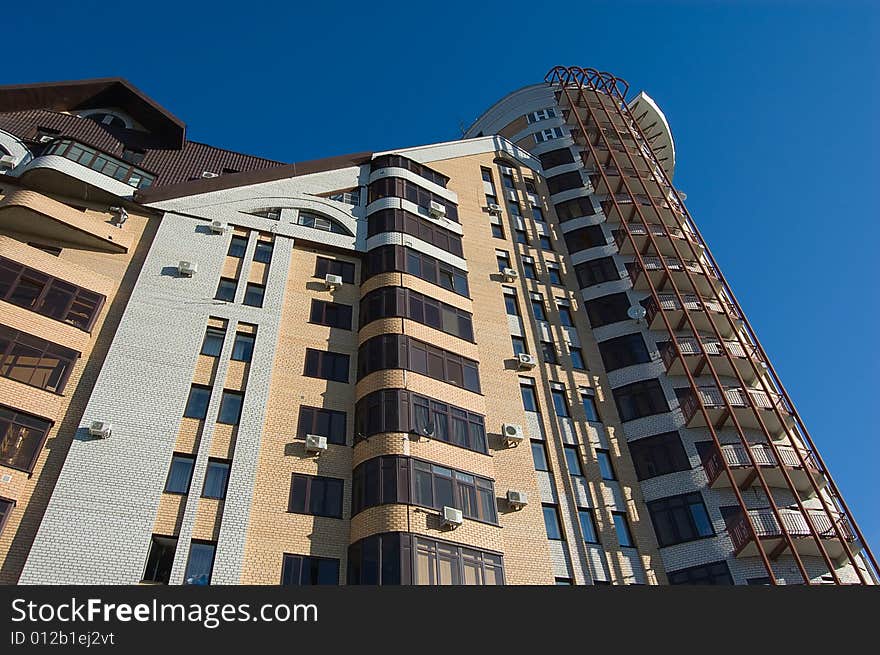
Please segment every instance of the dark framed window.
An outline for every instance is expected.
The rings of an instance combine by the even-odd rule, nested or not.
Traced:
[[[531,440],[531,450],[534,466],[536,471],[550,471],[545,445],[543,442],[536,440]]]
[[[524,354],[528,353],[527,345],[525,340],[523,337],[515,336],[511,337],[514,355]]]
[[[539,234],[538,237],[539,246],[542,250],[552,252],[553,250],[552,244],[549,237],[544,234]]]
[[[505,188],[515,190],[515,185],[513,176],[509,173],[502,172],[501,176],[502,180],[502,183]]]
[[[585,412],[587,420],[591,422],[601,422],[595,403],[595,396],[592,391],[582,390],[580,394],[581,396],[582,406]]]
[[[388,272],[404,272],[451,291],[465,297],[469,297],[468,285],[466,272],[453,266],[421,252],[406,247],[389,245],[370,250],[364,257],[362,282],[378,274]]]
[[[324,279],[328,274],[339,275],[342,279],[344,283],[353,284],[355,279],[355,267],[354,263],[338,260],[334,260],[323,257],[317,257],[314,277]]]
[[[766,576],[762,576],[760,577],[746,578],[746,586],[771,586],[771,581],[770,577]]]
[[[31,473],[52,425],[50,421],[0,405],[0,464]]]
[[[448,177],[430,168],[401,155],[392,154],[394,155],[384,155],[376,157],[371,163],[371,172],[382,168],[393,167],[408,170],[444,188],[445,188],[449,180]]]
[[[575,162],[570,148],[566,147],[546,152],[538,156],[544,170],[558,166]]]
[[[569,253],[573,254],[577,252],[596,247],[607,245],[607,240],[600,225],[590,225],[567,232],[563,235]]]
[[[629,443],[630,452],[638,479],[643,480],[678,471],[690,470],[691,466],[678,432],[671,431],[636,440]]]
[[[578,508],[578,516],[583,538],[585,542],[595,544],[599,543],[595,521],[594,513],[592,509],[582,508]]]
[[[546,178],[547,187],[550,195],[556,194],[564,191],[583,187],[584,183],[580,171],[574,170]]]
[[[401,209],[385,209],[373,213],[368,216],[367,236],[371,237],[386,232],[400,232],[418,238],[427,243],[459,257],[463,257],[462,240],[460,236],[420,216]]]
[[[52,319],[67,323],[86,332],[91,331],[105,302],[105,296],[95,293],[0,256],[0,299]]]
[[[211,580],[216,547],[215,542],[199,541],[192,540],[184,576],[184,585],[209,585]]]
[[[573,316],[570,307],[566,304],[560,304],[557,300],[557,309],[559,313],[562,326],[569,327],[573,327],[574,325]]]
[[[504,295],[506,310],[506,314],[513,316],[520,316],[518,304],[516,296],[514,294],[506,293]]]
[[[414,433],[485,454],[488,450],[483,416],[437,400],[399,389],[386,389],[371,393],[359,400],[355,408],[355,427],[356,441],[379,433],[388,432]]]
[[[542,504],[542,509],[547,537],[551,540],[564,541],[564,536],[562,530],[557,506],[553,504]]]
[[[492,174],[491,170],[483,167],[481,167],[481,176],[483,181],[492,183],[493,181]]]
[[[594,215],[596,213],[592,202],[589,197],[582,196],[556,204],[555,205],[555,210],[560,223],[577,218]]]
[[[556,586],[573,586],[574,584],[572,579],[570,578],[557,577],[553,579]]]
[[[297,438],[305,440],[307,433],[326,437],[329,443],[340,445],[346,445],[347,414],[341,411],[305,406],[300,406],[297,434]]]
[[[579,477],[583,477],[583,471],[577,446],[571,445],[564,445],[564,453],[568,470],[570,475]]]
[[[609,451],[605,449],[595,449],[596,456],[601,475],[603,480],[615,480],[617,479],[613,468]]]
[[[211,388],[203,385],[192,385],[188,398],[184,413],[184,417],[202,420],[206,419],[208,406],[211,394]]]
[[[246,286],[245,295],[243,300],[243,304],[256,307],[262,307],[265,293],[265,286],[258,284],[249,282]]]
[[[612,512],[612,516],[619,545],[622,547],[636,547],[632,537],[627,516],[625,512]]]
[[[578,347],[569,346],[569,352],[572,362],[573,368],[580,370],[586,370],[586,366],[583,355],[582,349]]]
[[[628,421],[669,411],[668,404],[659,381],[655,379],[636,382],[614,389],[613,393],[621,421]]]
[[[74,365],[80,354],[76,351],[15,329],[0,324],[0,376],[59,395],[63,392]]]
[[[237,286],[237,281],[229,278],[220,278],[217,291],[215,295],[215,299],[234,303]]]
[[[208,327],[204,337],[200,353],[207,356],[218,357],[221,353],[226,332],[224,328]]]
[[[238,258],[244,257],[248,243],[247,237],[240,236],[232,236],[227,254],[227,256]]]
[[[537,271],[535,265],[533,261],[524,260],[522,264],[523,271],[526,278],[528,279],[537,280]]]
[[[521,229],[514,229],[514,242],[521,244],[528,244],[528,239],[526,231]],[[531,279],[535,279],[536,276],[534,271],[534,267],[532,264],[532,274]]]
[[[559,363],[556,347],[552,342],[545,342],[541,341],[541,349],[544,361],[548,364],[553,364],[555,365]]]
[[[213,459],[209,459],[206,471],[202,493],[202,497],[209,498],[221,499],[225,498],[228,482],[231,463],[227,460]]]
[[[697,492],[669,497],[650,502],[647,505],[657,535],[658,543],[661,547],[713,536],[715,533],[701,494]]]
[[[505,239],[505,236],[502,225],[498,223],[492,223],[490,224],[492,236],[499,239]]]
[[[551,392],[555,413],[558,417],[562,417],[566,418],[570,417],[570,413],[568,401],[565,390],[553,388]]]
[[[591,300],[584,303],[592,327],[595,328],[628,319],[628,311],[631,306],[626,293],[618,293],[612,294]]]
[[[604,341],[598,344],[599,349],[606,371],[611,371],[630,366],[650,362],[651,358],[643,337],[640,333],[633,333]]]
[[[164,491],[167,493],[180,494],[184,495],[189,493],[194,464],[194,455],[174,453],[172,460]]]
[[[349,383],[349,365],[350,359],[349,355],[307,348],[305,360],[304,376],[345,383]]]
[[[547,321],[546,312],[545,312],[543,299],[540,299],[532,297],[531,300],[531,304],[532,310],[535,320],[540,321]]]
[[[249,333],[237,332],[234,340],[231,359],[236,361],[251,362],[255,340],[255,334]]]
[[[520,383],[520,387],[524,410],[528,412],[540,412],[534,385],[532,384]]]
[[[223,389],[217,423],[223,424],[236,425],[239,423],[243,400],[243,395],[240,391],[224,390]]]
[[[344,483],[342,479],[319,476],[312,476],[294,473],[292,477],[288,511],[292,513],[306,514],[336,518],[342,518],[343,493]]]
[[[472,314],[468,312],[420,293],[404,287],[389,286],[376,289],[364,296],[360,304],[359,322],[362,327],[375,320],[391,317],[404,317],[460,338],[473,342]]]
[[[734,584],[728,565],[724,560],[712,563],[668,572],[668,580],[670,585],[732,585]]]
[[[421,374],[477,393],[481,392],[477,362],[454,353],[400,334],[385,334],[369,339],[360,346],[358,356],[358,379],[378,370],[401,368]]]
[[[394,197],[406,199],[426,210],[430,207],[432,202],[438,203],[444,206],[446,218],[455,222],[459,220],[457,206],[445,198],[426,189],[406,179],[391,177],[386,177],[375,180],[369,184],[369,191],[368,204],[385,197]]]
[[[503,253],[496,250],[496,259],[497,265],[499,272],[503,272],[504,270],[512,267],[510,259],[509,254],[505,252]]]
[[[283,559],[281,585],[289,586],[339,585],[339,559],[289,554],[284,553]]]
[[[253,261],[268,264],[271,262],[274,247],[272,242],[268,241],[259,240],[256,244]]]
[[[344,304],[328,302],[312,298],[309,323],[324,325],[340,329],[351,330],[352,326],[352,306]]]
[[[554,285],[562,285],[563,283],[561,278],[560,269],[556,266],[549,266],[548,264],[547,270],[548,274],[549,282]]]
[[[609,256],[595,259],[577,264],[574,268],[578,283],[580,288],[585,288],[606,282],[620,279],[620,274],[613,258]]]
[[[540,207],[536,205],[532,205],[531,210],[533,218],[536,222],[540,222],[543,223],[547,221],[544,216],[543,211]]]
[[[178,540],[177,538],[154,534],[151,538],[151,543],[144,572],[141,581],[163,584],[168,584],[173,566]]]

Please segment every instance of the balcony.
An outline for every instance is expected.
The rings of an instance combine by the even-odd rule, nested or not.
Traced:
[[[845,516],[835,511],[830,516],[821,510],[808,508],[807,512],[826,551],[833,561],[845,556],[850,544],[854,542],[855,538]],[[770,558],[774,560],[790,549],[777,520],[770,508],[748,510],[748,517]],[[791,536],[798,554],[804,556],[822,556],[819,547],[812,535],[807,519],[799,510],[779,509],[779,513],[786,532]],[[758,549],[745,517],[741,512],[739,516],[728,522],[728,532],[733,542],[736,557],[753,557],[758,555]],[[844,536],[842,541],[838,536],[833,524],[838,526],[840,533]]]
[[[677,288],[695,292],[702,296],[710,296],[714,290],[720,289],[720,280],[715,270],[708,264],[701,265],[695,260],[682,260],[672,257],[643,256],[644,269],[635,261],[626,264],[634,290],[650,290],[652,286],[659,291],[664,290],[668,282],[673,282]],[[708,271],[708,275],[704,273],[704,268]]]
[[[627,193],[616,193],[618,194],[604,196],[600,203],[603,211],[609,223],[636,222],[661,223],[679,228],[684,219],[684,215],[674,198],[668,199],[658,195],[650,197],[642,193],[636,193],[633,197]]]
[[[760,468],[764,478],[769,486],[783,488],[788,486],[782,471],[785,469],[794,486],[799,492],[807,494],[813,491],[811,478],[821,490],[827,481],[820,471],[811,453],[802,449],[800,453],[806,465],[802,464],[794,447],[777,444],[776,449],[779,455],[778,461],[772,449],[767,443],[756,443],[749,446],[753,458]],[[727,488],[731,486],[729,477],[724,473],[724,462],[730,467],[737,487],[744,489],[756,483],[757,473],[753,467],[743,444],[723,444],[720,453],[711,442],[701,457],[703,467],[705,471],[711,488]]]
[[[665,324],[662,318],[666,317],[675,333],[681,330],[687,325],[689,316],[699,332],[709,332],[713,330],[710,315],[723,338],[734,338],[739,328],[739,320],[735,309],[729,303],[725,306],[713,299],[707,299],[691,294],[683,294],[684,306],[680,304],[676,296],[668,293],[659,293],[659,306],[651,296],[640,302],[646,308],[646,321],[650,330],[665,330]]]
[[[761,430],[760,417],[770,436],[775,437],[787,434],[795,429],[790,410],[782,396],[778,394],[769,395],[760,390],[735,387],[725,388],[723,392],[714,386],[698,387],[699,394],[698,398],[689,388],[675,389],[687,427],[707,427],[706,420],[700,408],[704,406],[712,426],[717,429],[724,427],[732,415],[743,429]],[[782,415],[782,422],[777,415],[776,409]]]
[[[627,186],[634,191],[642,193],[647,192],[656,197],[663,196],[665,185],[661,185],[651,173],[641,170],[637,171],[631,167],[628,159],[624,157],[619,168],[613,164],[609,164],[601,169],[604,175],[594,166],[588,169],[588,174],[595,193],[602,195],[618,194],[627,192]]]
[[[650,237],[653,237],[660,254],[666,256],[676,256],[675,244],[681,253],[691,253],[688,242],[699,248],[703,248],[697,236],[678,227],[666,226],[670,237],[669,239],[663,225],[659,223],[652,223],[647,226],[639,222],[633,222],[626,225],[632,237],[632,241],[628,238],[626,230],[621,227],[613,230],[616,245],[621,255],[632,255],[637,251],[644,254],[650,249],[654,248]]]
[[[745,349],[738,341],[730,340],[721,341],[709,336],[701,336],[699,340],[693,337],[680,337],[675,338],[685,361],[678,357],[672,340],[660,344],[660,354],[669,375],[685,375],[687,370],[694,378],[706,373],[707,359],[711,359],[712,366],[720,376],[736,377],[737,373],[749,384],[758,379],[753,362],[762,370],[765,366],[753,345],[747,344]]]

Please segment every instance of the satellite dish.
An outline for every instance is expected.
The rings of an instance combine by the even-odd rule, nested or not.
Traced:
[[[638,321],[646,317],[646,310],[643,306],[639,305],[632,305],[627,311],[628,317],[634,320]]]

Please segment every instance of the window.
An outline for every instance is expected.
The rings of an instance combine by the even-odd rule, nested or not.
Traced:
[[[342,224],[334,219],[324,216],[305,211],[299,211],[296,218],[296,224],[305,227],[321,231],[352,236],[352,233]]]
[[[492,173],[489,169],[481,167],[481,176],[483,181],[491,183],[493,182]]]
[[[244,257],[247,248],[248,240],[246,237],[240,236],[232,236],[227,255],[231,257],[240,258]]]
[[[533,179],[524,179],[524,185],[528,194],[534,195],[538,193]]]
[[[678,471],[690,470],[691,466],[677,431],[672,431],[633,441],[628,444],[638,479],[643,480]]]
[[[543,302],[543,299],[532,297],[531,302],[532,309],[534,317],[538,321],[547,321],[546,315]]]
[[[363,276],[362,282],[377,274],[391,271],[407,273],[454,292],[465,297],[469,297],[467,278],[467,272],[440,261],[433,257],[415,250],[400,246],[384,246],[370,250],[364,257]]]
[[[194,540],[191,544],[190,549],[189,556],[184,576],[184,585],[209,585],[210,583],[214,560],[216,544],[212,542],[203,542]]]
[[[298,439],[305,439],[307,434],[312,434],[326,437],[329,443],[341,445],[346,445],[347,417],[346,412],[307,406],[300,406],[297,434]]]
[[[313,277],[319,278],[323,280],[328,274],[339,275],[342,279],[344,283],[353,284],[355,277],[355,264],[338,260],[333,260],[323,257],[317,257],[316,262],[316,269]]]
[[[237,332],[235,338],[232,351],[231,359],[236,361],[251,362],[253,351],[255,340],[255,334]]]
[[[407,288],[389,286],[376,289],[362,298],[360,308],[360,327],[378,319],[397,316],[407,318],[466,340],[473,342],[472,314]]]
[[[268,264],[271,262],[273,250],[273,243],[268,241],[259,240],[256,244],[253,261]]]
[[[91,330],[104,303],[105,297],[4,258],[0,256],[0,299],[55,320],[62,321],[87,332]]]
[[[380,198],[391,197],[403,198],[417,205],[421,208],[427,210],[433,202],[441,204],[445,207],[445,217],[458,223],[458,207],[442,196],[436,194],[406,179],[393,177],[384,177],[370,183],[369,190],[368,204]]]
[[[605,325],[629,319],[627,313],[630,303],[626,293],[618,293],[601,297],[584,303],[591,325],[594,329]]]
[[[613,392],[621,421],[628,421],[669,411],[668,405],[659,380],[653,379],[633,383],[613,389]]]
[[[253,283],[247,283],[245,295],[243,300],[243,304],[256,307],[262,307],[264,298],[265,286]]]
[[[209,498],[221,499],[225,498],[229,475],[230,466],[230,462],[226,460],[209,459],[202,492],[202,497]]]
[[[566,147],[546,152],[538,156],[543,169],[549,169],[558,166],[574,162],[574,157],[570,148]]]
[[[154,177],[124,161],[115,158],[71,140],[64,139],[54,141],[42,154],[47,155],[55,155],[60,156],[138,189],[148,188],[154,181]],[[57,131],[44,128],[38,128],[38,134],[57,135]],[[120,119],[113,117],[110,122],[120,121]]]
[[[557,506],[550,504],[542,504],[543,515],[547,537],[551,540],[564,541]]]
[[[442,174],[412,160],[400,155],[384,155],[375,158],[371,163],[371,172],[381,168],[386,168],[393,167],[408,170],[440,186],[445,188],[449,180],[449,178]]]
[[[550,471],[549,467],[548,460],[544,443],[540,441],[532,440],[531,443],[531,449],[535,471]]]
[[[561,389],[551,389],[551,394],[554,406],[555,412],[558,417],[563,417],[567,418],[570,417],[568,402],[565,391]]]
[[[81,356],[78,352],[51,342],[5,326],[0,325],[0,376],[34,387],[58,394],[63,392],[75,362]]]
[[[746,578],[746,585],[751,586],[771,586],[771,581],[770,577],[766,576],[760,576],[762,577]]]
[[[515,294],[511,293],[505,293],[504,295],[506,310],[507,314],[513,316],[520,316],[518,304]]]
[[[568,350],[572,361],[573,368],[581,370],[586,370],[586,367],[583,356],[582,349],[577,347],[569,346]]]
[[[306,351],[304,376],[345,383],[349,383],[349,355],[307,348]]]
[[[218,287],[215,297],[215,299],[229,302],[233,302],[235,299],[235,295],[237,287],[237,281],[229,278],[221,278]]]
[[[281,585],[290,586],[339,585],[339,559],[299,555],[284,554],[282,570]]]
[[[512,342],[514,355],[517,356],[521,354],[527,354],[528,352],[526,342],[524,338],[516,336],[511,337]]]
[[[544,363],[556,365],[559,363],[555,345],[551,342],[545,342],[541,341],[541,347]]]
[[[539,234],[538,236],[539,244],[540,248],[545,251],[554,251],[549,237],[545,234]]]
[[[528,412],[539,412],[538,404],[534,387],[532,384],[521,383],[520,386],[524,409]]]
[[[543,130],[534,134],[535,143],[540,143],[557,138],[561,138],[566,135],[562,129],[563,128],[556,127]]]
[[[340,329],[348,330],[352,330],[352,306],[350,305],[328,302],[316,299],[312,299],[309,323],[324,325]]]
[[[592,201],[589,197],[583,196],[559,203],[555,205],[555,210],[560,223],[577,218],[594,215],[595,211]]]
[[[288,512],[336,518],[342,518],[343,491],[344,481],[340,479],[320,476],[312,476],[294,473],[292,478]]]
[[[0,464],[23,471],[31,472],[39,454],[43,446],[52,422],[0,405]]]
[[[724,560],[712,563],[668,572],[668,580],[670,585],[734,585],[727,563]]]
[[[237,391],[223,390],[217,422],[222,424],[237,425],[239,421],[240,417],[243,399],[243,394]]]
[[[528,244],[528,240],[527,235],[525,230],[519,229],[515,229],[515,242],[522,244]]]
[[[138,165],[142,163],[147,153],[144,151],[132,149],[125,147],[122,154],[122,159],[132,164]]]
[[[533,280],[537,279],[537,272],[533,261],[523,259],[523,264],[522,264],[525,277]]]
[[[561,279],[560,270],[557,266],[552,265],[548,265],[547,270],[550,283],[556,285],[562,285],[563,283]]]
[[[567,232],[563,234],[567,249],[571,254],[592,248],[607,245],[607,241],[601,226],[597,225],[591,225]]]
[[[609,451],[604,449],[596,449],[596,456],[600,471],[603,480],[616,480],[616,476],[611,461]]]
[[[332,200],[355,206],[360,206],[360,188],[354,188],[346,191],[342,191],[328,195],[327,197]]]
[[[486,454],[487,447],[483,416],[440,401],[397,389],[386,389],[371,393],[357,402],[355,410],[355,432],[357,441],[381,432],[402,432],[423,435],[430,434],[430,438]]]
[[[527,121],[529,124],[555,117],[556,113],[555,109],[551,108],[546,108],[527,114]]]
[[[598,414],[595,403],[595,397],[592,391],[585,390],[581,390],[581,397],[582,405],[586,415],[587,420],[591,422],[602,422]]]
[[[506,268],[512,268],[509,256],[509,254],[505,252],[496,251],[496,259],[498,267],[499,272],[503,272]]]
[[[420,216],[401,209],[385,209],[373,213],[368,216],[367,236],[371,237],[385,232],[398,232],[415,237],[427,243],[457,256],[463,257],[462,240],[460,236]]]
[[[613,258],[609,256],[600,258],[577,264],[574,268],[575,272],[580,288],[585,288],[606,282],[620,279],[620,275]]]
[[[504,239],[505,237],[504,232],[501,224],[495,223],[491,223],[491,230],[493,238]]]
[[[651,358],[644,340],[640,333],[633,333],[608,340],[597,344],[607,372],[638,364],[651,362]]]
[[[205,335],[201,349],[201,354],[214,357],[218,357],[221,353],[223,342],[225,338],[225,329],[222,328],[208,327]]]
[[[477,362],[454,353],[400,334],[384,334],[372,338],[360,345],[358,356],[358,380],[375,371],[380,370],[399,368],[415,372],[480,394],[480,385]]]
[[[211,388],[206,386],[198,385],[192,385],[184,412],[184,417],[202,420],[206,418],[208,406],[211,394]]]
[[[569,445],[564,445],[564,451],[567,467],[570,475],[579,477],[583,477],[583,472],[577,446]]]
[[[555,586],[573,586],[573,582],[571,578],[555,577]]]
[[[597,535],[593,510],[589,509],[583,509],[579,508],[578,513],[579,521],[584,541],[587,543],[597,544],[599,541]]]
[[[502,177],[502,183],[505,188],[510,189],[516,189],[513,176],[510,173],[502,172],[501,179]]]
[[[583,180],[579,171],[575,170],[546,178],[546,182],[549,193],[552,195],[568,190],[583,187]]]
[[[715,535],[711,520],[710,520],[700,493],[690,493],[665,498],[648,503],[648,508],[657,536],[658,544],[662,547]]]
[[[190,455],[174,453],[172,460],[171,465],[165,487],[165,493],[182,494],[188,494],[194,465],[194,456]]]
[[[532,215],[534,220],[542,223],[546,220],[543,213],[542,209],[536,205],[532,205],[531,208]]]
[[[173,566],[177,543],[177,538],[158,535],[153,534],[146,565],[142,578],[144,582],[168,584]]]
[[[624,512],[612,512],[612,516],[619,544],[622,547],[635,547],[635,544],[632,538],[626,513]]]
[[[566,327],[573,327],[574,325],[573,318],[570,307],[566,304],[562,304],[557,298],[557,309],[559,313],[560,317],[561,324]]]

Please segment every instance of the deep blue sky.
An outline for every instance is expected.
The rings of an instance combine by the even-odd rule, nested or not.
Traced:
[[[452,139],[496,99],[519,87],[540,81],[553,64],[582,65],[612,71],[655,97],[670,121],[677,147],[676,185],[687,192],[689,206],[813,434],[831,470],[873,547],[880,551],[880,513],[877,509],[880,449],[876,419],[878,374],[878,212],[880,84],[880,3],[869,2],[621,2],[469,2],[345,3],[321,2],[213,3],[57,3],[55,8],[15,2],[4,8],[3,40],[7,56],[0,79],[5,84],[105,76],[124,76],[189,124],[189,138],[289,162],[366,150],[380,150]]]

